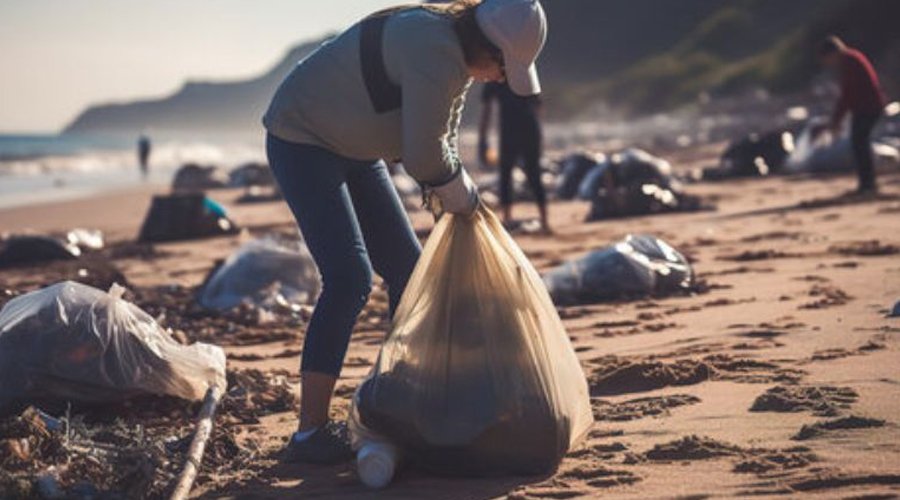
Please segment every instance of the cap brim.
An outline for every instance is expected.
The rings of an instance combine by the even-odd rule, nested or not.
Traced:
[[[535,63],[519,64],[514,61],[507,61],[505,69],[506,79],[511,90],[516,94],[522,96],[530,96],[540,94],[541,88]]]

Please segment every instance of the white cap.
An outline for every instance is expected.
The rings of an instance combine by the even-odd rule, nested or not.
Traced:
[[[476,9],[476,20],[480,28],[487,38],[502,51],[504,60],[507,81],[512,91],[519,95],[526,96],[539,94],[541,89],[536,70],[535,62],[546,40],[547,23],[543,9],[537,0],[484,0]]]

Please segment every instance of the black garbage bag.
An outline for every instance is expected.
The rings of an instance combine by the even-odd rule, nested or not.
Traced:
[[[239,228],[229,217],[222,206],[202,194],[190,193],[154,196],[151,206],[144,221],[138,238],[139,242],[161,242],[193,239],[237,233]]]
[[[78,283],[66,281],[10,300],[0,312],[0,410],[22,399],[45,398],[89,402],[120,401],[141,394],[169,395],[191,400],[201,400],[210,385],[225,389],[225,355],[221,348],[201,343],[185,346],[179,344],[145,312],[121,298],[125,288],[114,285],[109,293]]]
[[[13,235],[0,242],[0,268],[20,266],[52,261],[79,259],[85,252],[103,249],[104,243],[101,231],[78,228],[59,236],[53,235]]]
[[[704,205],[699,197],[687,194],[674,185],[664,186],[653,183],[635,184],[615,189],[613,193],[602,191],[594,197],[586,221],[593,221],[623,217],[650,215],[667,213],[697,211],[711,208]]]
[[[606,161],[605,156],[601,154],[597,155],[591,155],[583,153],[577,153],[564,158],[560,163],[559,169],[560,173],[557,179],[556,196],[560,199],[569,200],[575,197],[584,178],[588,172],[599,164]]]
[[[691,266],[683,255],[662,240],[648,235],[630,235],[624,239],[606,248],[594,251],[578,259],[563,264],[545,273],[543,280],[556,305],[583,304],[652,295],[661,295],[690,290],[694,283],[694,274]]]
[[[762,134],[752,133],[745,137],[731,143],[722,155],[718,166],[711,168],[703,169],[703,179],[712,180],[746,177],[761,177],[778,173],[782,171],[787,159],[794,149],[794,136],[789,130],[775,130]]]
[[[537,272],[489,209],[482,207],[472,218],[446,215],[439,221],[428,240],[396,312],[391,331],[367,380],[358,389],[350,415],[355,447],[373,434],[398,446],[411,463],[439,474],[480,476],[533,474],[553,471],[567,451],[585,434],[593,422],[586,380],[566,332]]]
[[[266,187],[275,185],[274,177],[271,170],[267,164],[251,162],[238,166],[229,172],[229,186],[246,188],[255,187]]]

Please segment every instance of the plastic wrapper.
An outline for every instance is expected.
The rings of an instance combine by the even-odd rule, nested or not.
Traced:
[[[190,400],[201,400],[210,385],[225,389],[225,355],[221,348],[201,343],[185,346],[179,344],[146,313],[136,306],[122,299],[124,288],[114,284],[109,293],[78,283],[67,281],[12,299],[0,312],[0,408],[23,399],[47,398],[91,402],[119,401],[141,394],[168,395]]]
[[[586,380],[561,321],[540,277],[491,211],[483,207],[472,218],[444,215],[428,240],[399,305],[391,331],[382,348],[374,369],[355,394],[351,424],[357,444],[372,434],[391,440],[412,463],[445,475],[488,475],[541,473],[554,469],[568,450],[587,431],[593,421]]]
[[[311,303],[319,294],[320,282],[316,265],[305,244],[299,240],[282,240],[269,237],[251,241],[243,245],[209,276],[201,290],[198,298],[201,305],[213,309],[225,310],[243,303],[249,303],[269,309],[279,306],[291,306]]]
[[[662,240],[646,235],[629,235],[626,239],[606,248],[592,252],[576,260],[570,261],[555,268],[544,275],[544,281],[554,301],[561,305],[580,304],[689,290],[694,285],[694,276],[692,268],[683,255]]]

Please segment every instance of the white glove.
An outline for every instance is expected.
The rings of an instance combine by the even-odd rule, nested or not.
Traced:
[[[460,165],[460,170],[455,176],[445,183],[439,186],[431,187],[430,190],[440,201],[442,211],[458,214],[467,215],[472,215],[478,206],[479,202],[479,197],[477,187],[470,177],[466,170]]]

